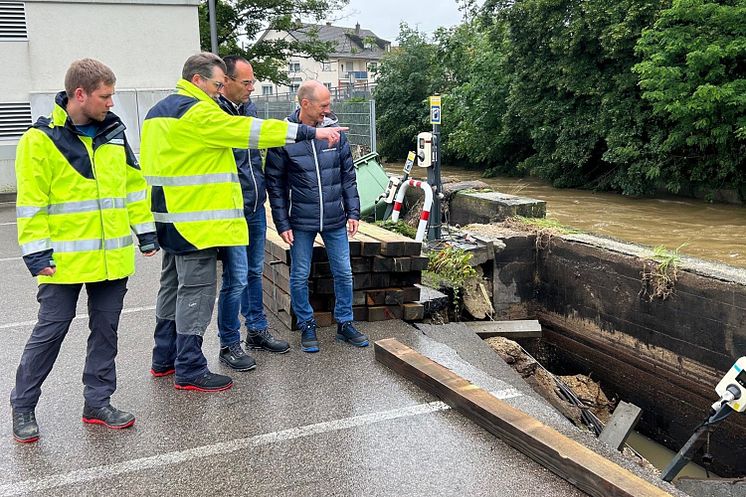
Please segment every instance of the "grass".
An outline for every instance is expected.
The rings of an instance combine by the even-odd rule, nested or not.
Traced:
[[[390,220],[384,221],[376,221],[375,224],[389,231],[397,233],[412,239],[415,239],[417,233],[417,229],[409,225],[405,221],[400,221],[394,222]]]
[[[550,218],[530,218],[521,216],[517,216],[505,221],[508,222],[515,223],[540,231],[544,231],[551,230],[555,234],[572,234],[579,233],[582,231],[563,225],[558,221]]]
[[[657,246],[653,248],[651,256],[643,261],[643,268],[641,274],[642,287],[638,295],[642,298],[651,302],[656,299],[665,300],[674,294],[674,288],[678,278],[678,272],[681,260],[680,250],[688,244],[684,243],[672,251],[661,245]]]

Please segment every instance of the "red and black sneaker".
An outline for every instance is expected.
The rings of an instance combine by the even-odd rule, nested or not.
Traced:
[[[109,404],[105,406],[97,408],[91,407],[85,404],[82,419],[83,423],[102,425],[112,429],[122,429],[131,427],[135,422],[135,415],[118,409]]]
[[[150,370],[150,374],[154,377],[158,378],[168,376],[174,374],[175,370],[174,366],[168,366],[164,367],[158,366],[153,365]]]
[[[233,385],[233,382],[231,378],[227,376],[209,372],[191,381],[187,381],[176,379],[175,383],[175,388],[181,390],[189,390],[203,392],[218,392],[230,389]]]

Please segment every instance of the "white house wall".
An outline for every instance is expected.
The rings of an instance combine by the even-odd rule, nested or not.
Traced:
[[[368,63],[372,61],[361,59],[330,59],[330,71],[324,71],[321,63],[309,58],[294,57],[290,59],[290,63],[300,63],[300,71],[287,73],[289,78],[300,77],[304,81],[310,79],[315,79],[330,86],[335,87],[339,86],[339,82],[348,80],[347,75],[350,71],[368,71]],[[271,86],[273,90],[273,94],[290,92],[290,87],[282,85],[276,85],[269,81],[259,81],[256,86],[254,96],[261,96],[263,91],[262,86]],[[270,30],[264,36],[265,40],[285,39],[291,36],[285,32]],[[368,77],[369,82],[375,81],[377,75],[369,72]]]
[[[142,108],[144,103],[151,105],[168,93],[180,76],[184,60],[200,50],[198,20],[198,0],[125,1],[95,0],[52,1],[25,1],[28,41],[0,41],[0,60],[6,62],[5,71],[0,72],[1,102],[31,102],[33,120],[50,112],[54,93],[63,89],[64,75],[72,60],[87,57],[99,59],[113,69],[117,78],[114,112],[122,116],[128,128],[127,134],[135,149],[139,149],[139,127],[147,109]],[[14,160],[15,140],[0,140],[0,192],[15,190]]]

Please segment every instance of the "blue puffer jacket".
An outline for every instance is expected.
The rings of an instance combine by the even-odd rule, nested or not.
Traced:
[[[249,217],[259,209],[264,209],[264,203],[266,199],[266,189],[261,156],[258,150],[251,150],[247,148],[233,149],[234,156],[237,164],[239,178],[243,194],[245,216]],[[241,105],[237,108],[221,94],[217,102],[226,113],[233,115],[243,115],[251,117],[258,117],[256,105],[251,101]]]
[[[290,230],[321,231],[335,229],[345,226],[348,219],[360,220],[360,203],[357,187],[355,170],[347,137],[342,133],[340,142],[334,147],[329,147],[326,141],[314,140],[296,143],[268,150],[265,172],[273,219],[278,233]],[[337,120],[333,117],[327,117],[319,127],[337,126]],[[299,123],[299,110],[287,118],[291,122]]]

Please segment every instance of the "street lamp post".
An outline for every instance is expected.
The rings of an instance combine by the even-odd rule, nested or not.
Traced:
[[[210,30],[211,48],[212,53],[218,55],[217,27],[216,18],[216,0],[208,0],[208,13]]]

